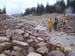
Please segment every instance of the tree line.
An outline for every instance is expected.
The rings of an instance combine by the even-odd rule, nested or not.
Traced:
[[[5,5],[3,9],[0,9],[0,14],[6,14],[6,10]]]
[[[25,9],[25,11],[24,15],[30,15],[28,14],[37,15],[41,15],[47,13],[64,13],[64,11],[66,7],[65,2],[63,1],[58,1],[53,5],[49,5],[47,2],[47,4],[44,8],[44,5],[42,4],[39,5],[38,3],[37,7],[34,7]]]
[[[47,2],[47,6],[46,4],[45,8],[43,4],[39,5],[38,3],[37,7],[34,7],[25,9],[24,15],[30,15],[28,14],[37,15],[41,15],[47,13],[65,13],[66,8],[70,6],[73,7],[75,13],[75,3],[74,2],[75,0],[72,2],[66,5],[65,4],[64,0],[60,0],[62,1],[58,1],[53,5],[49,5]]]

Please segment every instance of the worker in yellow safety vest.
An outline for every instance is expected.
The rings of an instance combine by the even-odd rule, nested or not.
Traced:
[[[50,32],[53,26],[53,22],[50,18],[48,21],[48,28]]]
[[[66,19],[66,15],[64,14],[62,18],[63,25],[65,25]]]

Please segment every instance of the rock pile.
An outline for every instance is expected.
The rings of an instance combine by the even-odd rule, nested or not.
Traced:
[[[18,19],[14,18],[16,19],[10,19],[12,18],[9,19],[1,20],[0,23],[0,30],[1,28],[0,33],[0,52],[1,54],[0,55],[3,56],[1,55],[5,56],[52,56],[48,53],[52,53],[51,52],[55,55],[55,54],[56,53],[51,51],[56,50],[57,47],[61,48],[58,46],[57,46],[50,44],[50,35],[49,37],[46,31],[39,30],[34,28],[36,28],[36,27],[35,23],[31,21]],[[59,56],[63,55],[64,56],[61,51],[61,54]],[[59,51],[58,53],[60,53]]]
[[[75,33],[75,15],[67,15],[67,19],[66,20],[65,25],[63,25],[62,20],[60,20],[58,26],[58,30],[59,30],[69,33]]]
[[[69,28],[68,32],[69,31],[73,33],[75,33],[75,16],[73,15],[68,15],[67,18],[67,22],[68,20],[67,27]]]

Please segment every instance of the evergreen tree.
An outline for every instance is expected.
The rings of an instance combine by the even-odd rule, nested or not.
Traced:
[[[29,8],[25,9],[25,11],[24,15],[27,15],[31,14],[31,10],[32,9]]]
[[[43,14],[44,10],[44,6],[42,5],[37,4],[39,5],[37,6],[36,11],[37,15],[39,15]]]
[[[55,7],[52,5],[47,4],[45,9],[46,13],[51,13],[55,12]]]
[[[66,6],[64,0],[60,0],[62,1],[58,1],[53,5],[49,5],[48,2],[45,8],[42,3],[40,6],[38,3],[37,7],[27,8],[25,11],[24,15],[30,15],[28,14],[37,15],[41,15],[45,13],[64,13],[64,12],[66,8]],[[74,5],[75,3],[70,4],[74,7]]]
[[[4,5],[3,13],[6,14],[6,9]]]
[[[63,0],[60,2],[61,8],[61,12],[63,13],[65,11],[66,7],[64,0]]]
[[[54,6],[50,5],[49,10],[50,8],[49,13],[54,13],[55,11],[55,10]]]
[[[54,6],[55,6],[56,12],[59,13],[63,13],[66,7],[64,0],[60,0],[62,1],[57,1]]]
[[[36,8],[34,7],[31,8],[31,13],[34,13],[36,10]]]
[[[36,8],[34,7],[31,8],[31,13],[32,15],[36,15]]]
[[[48,14],[50,9],[49,6],[50,8],[49,4],[47,4],[45,10]]]
[[[71,6],[73,9],[73,13],[75,13],[75,0],[71,2],[70,2],[68,6]]]
[[[41,3],[40,7],[42,14],[44,11],[44,7]]]

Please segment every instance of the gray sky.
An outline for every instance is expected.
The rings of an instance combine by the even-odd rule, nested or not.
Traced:
[[[57,0],[0,0],[0,8],[2,9],[4,6],[5,5],[7,12],[7,14],[14,14],[14,11],[16,13],[20,13],[25,11],[25,8],[34,7],[36,7],[38,3],[39,4],[44,4],[44,6],[48,3],[51,5],[55,3]],[[65,1],[66,1],[67,0],[65,0]]]

